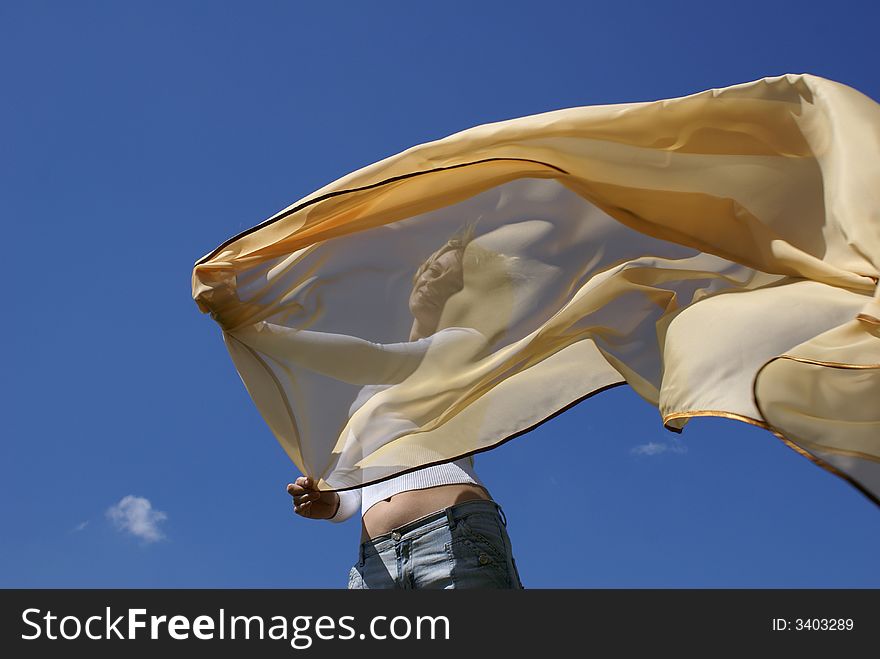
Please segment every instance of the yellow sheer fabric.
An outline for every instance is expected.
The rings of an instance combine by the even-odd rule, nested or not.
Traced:
[[[722,415],[766,427],[802,455],[845,479],[880,504],[880,297],[880,106],[850,87],[817,76],[788,74],[669,100],[566,109],[476,127],[404,151],[333,182],[198,260],[193,271],[193,298],[216,320],[239,374],[265,420],[294,463],[326,489],[352,488],[498,445],[595,391],[624,381],[657,407],[667,428],[679,431],[691,416]]]

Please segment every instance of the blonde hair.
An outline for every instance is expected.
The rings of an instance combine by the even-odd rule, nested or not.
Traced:
[[[449,251],[458,251],[463,271],[464,288],[453,296],[444,304],[438,324],[438,328],[453,327],[469,327],[477,330],[485,336],[491,346],[508,332],[508,325],[515,315],[515,289],[527,276],[520,271],[520,258],[488,249],[475,240],[477,219],[466,223],[440,248],[428,257],[413,276],[413,287],[418,279],[434,260]]]
[[[459,251],[461,259],[467,246],[475,237],[477,220],[468,222],[464,225],[440,248],[428,257],[419,267],[412,279],[413,287],[423,272],[438,258],[447,251]]]

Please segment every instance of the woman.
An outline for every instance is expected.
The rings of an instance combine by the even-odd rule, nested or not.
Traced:
[[[310,519],[328,519],[335,522],[346,520],[360,507],[362,512],[362,532],[358,562],[351,568],[348,587],[352,589],[375,588],[522,588],[514,558],[503,512],[474,472],[472,456],[425,468],[372,485],[339,493],[317,491],[311,478],[301,477],[287,486],[297,514]],[[409,304],[414,320],[409,338],[412,343],[437,335],[441,314],[447,300],[463,288],[462,256],[474,233],[471,226],[461,236],[452,238],[420,267],[415,276]]]

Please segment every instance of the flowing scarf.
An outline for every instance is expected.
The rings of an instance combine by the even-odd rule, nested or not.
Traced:
[[[596,392],[624,382],[657,408],[665,428],[679,432],[692,416],[722,416],[763,427],[803,457],[844,479],[880,506],[880,105],[853,88],[812,74],[786,74],[673,99],[564,109],[475,127],[412,148],[346,175],[224,243],[194,264],[192,298],[218,323],[233,363],[264,420],[296,466],[325,489],[347,490],[498,446]]]

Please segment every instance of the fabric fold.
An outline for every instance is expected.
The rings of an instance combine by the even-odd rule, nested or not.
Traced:
[[[877,403],[878,283],[880,264],[880,105],[848,86],[809,74],[786,74],[674,99],[566,109],[479,126],[410,149],[358,170],[316,191],[260,224],[226,241],[194,264],[192,298],[216,320],[240,377],[269,427],[297,467],[328,489],[348,489],[498,446],[599,390],[624,382],[657,408],[665,427],[678,431],[694,416],[716,415],[757,424],[879,503]]]

